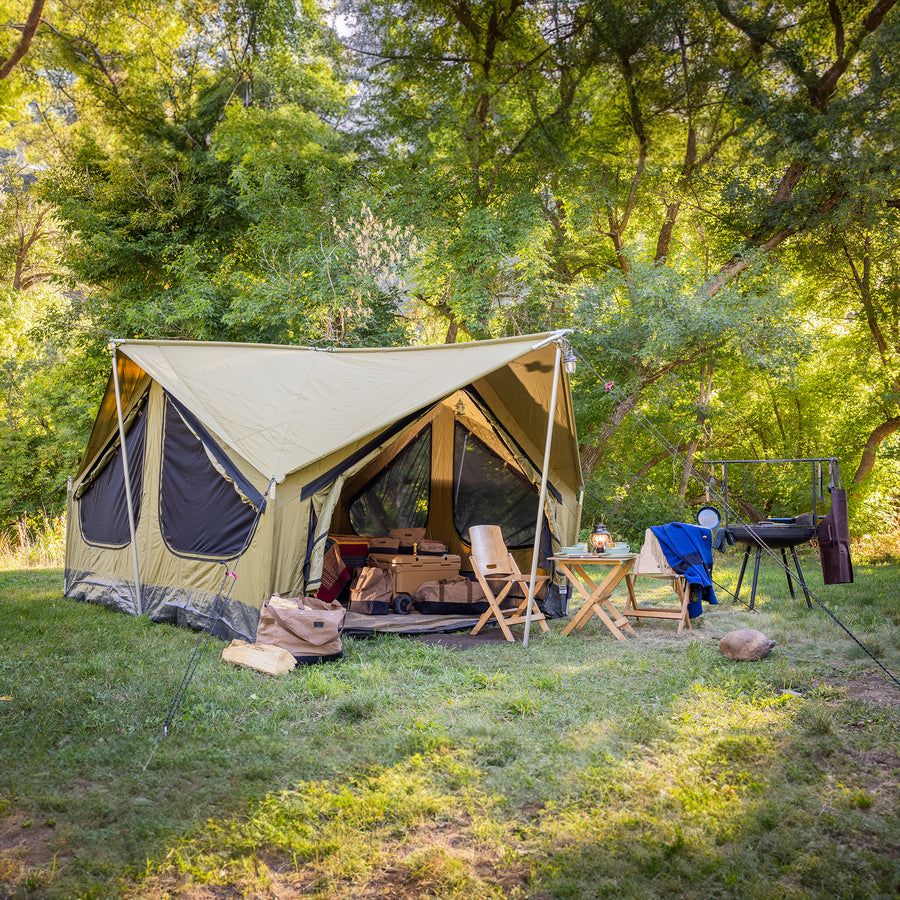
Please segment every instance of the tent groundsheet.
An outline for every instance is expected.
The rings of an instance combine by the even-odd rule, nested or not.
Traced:
[[[394,634],[416,634],[467,631],[472,629],[478,621],[478,616],[473,617],[442,615],[427,615],[415,613],[402,615],[392,614],[374,616],[348,612],[344,626],[343,633],[351,635]]]

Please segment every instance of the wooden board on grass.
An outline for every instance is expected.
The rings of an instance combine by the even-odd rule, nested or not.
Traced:
[[[271,675],[279,675],[293,670],[297,664],[293,655],[282,648],[267,644],[251,644],[237,639],[232,641],[230,645],[223,650],[222,659],[227,662],[259,671]]]

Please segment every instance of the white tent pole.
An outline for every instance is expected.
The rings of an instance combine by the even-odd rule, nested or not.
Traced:
[[[523,646],[528,646],[532,614],[532,608],[535,589],[539,551],[547,490],[548,473],[559,381],[562,352],[561,345],[557,341],[553,375],[553,380],[541,480],[540,493],[531,567]]]
[[[136,534],[130,478],[130,472],[128,463],[121,397],[115,343],[111,343],[110,348],[112,363],[112,368],[122,460],[124,472],[125,486],[135,581],[136,599],[136,613],[141,615],[142,609],[138,558],[136,543]]]

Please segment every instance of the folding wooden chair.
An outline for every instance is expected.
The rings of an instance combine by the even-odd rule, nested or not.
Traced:
[[[469,531],[472,549],[470,560],[477,579],[484,591],[490,607],[483,613],[471,634],[476,635],[491,618],[495,617],[507,641],[513,642],[514,638],[509,625],[526,623],[530,576],[523,575],[505,544],[500,527],[495,525],[470,526]],[[517,583],[524,588],[525,596],[516,607],[502,608],[503,601]],[[533,598],[531,622],[539,622],[543,631],[549,631],[544,615]],[[535,590],[550,577],[545,575],[536,577]],[[492,583],[495,587],[502,585],[496,595]]]
[[[637,618],[658,618],[678,621],[677,633],[681,633],[686,623],[690,630],[691,624],[687,609],[690,592],[685,578],[674,571],[669,565],[655,536],[651,530],[647,528],[641,550],[635,561],[630,574],[625,577],[628,590],[628,601],[622,615]],[[634,581],[635,577],[646,577],[656,579],[669,580],[679,604],[678,608],[654,606],[639,606],[634,591]]]

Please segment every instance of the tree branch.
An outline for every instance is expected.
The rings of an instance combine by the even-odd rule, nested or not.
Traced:
[[[34,0],[32,7],[23,29],[21,38],[11,54],[0,66],[0,80],[5,79],[10,75],[13,69],[22,59],[28,51],[34,38],[39,25],[45,4],[45,0]]]

